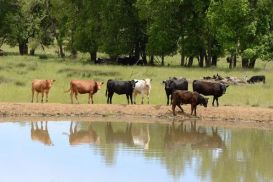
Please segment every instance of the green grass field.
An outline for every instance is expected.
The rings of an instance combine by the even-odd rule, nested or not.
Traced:
[[[177,76],[186,77],[190,82],[195,79],[199,79],[205,76],[211,76],[217,73],[223,76],[235,76],[242,78],[246,75],[249,77],[253,75],[264,74],[266,77],[266,84],[261,84],[237,86],[231,85],[228,89],[226,94],[219,99],[221,105],[225,105],[263,107],[273,107],[273,64],[260,61],[257,62],[256,70],[244,70],[240,68],[229,70],[225,59],[219,60],[217,68],[200,68],[196,67],[196,60],[194,68],[185,68],[179,67],[179,56],[167,57],[165,63],[170,65],[163,67],[157,66],[153,67],[149,66],[135,66],[99,65],[87,64],[87,55],[82,54],[78,56],[78,59],[74,60],[67,58],[64,60],[56,57],[51,49],[44,51],[39,50],[37,54],[46,54],[49,59],[39,59],[39,56],[21,56],[14,53],[17,49],[6,47],[2,48],[9,54],[0,58],[0,102],[31,102],[31,81],[34,79],[55,79],[56,81],[49,94],[49,103],[70,103],[70,97],[69,93],[64,93],[69,87],[70,80],[75,79],[94,79],[98,81],[103,81],[106,83],[108,79],[130,80],[135,79],[152,78],[152,92],[150,98],[150,104],[166,104],[166,99],[164,87],[162,81],[172,76]],[[95,103],[106,103],[106,99],[105,95],[106,85],[94,96]],[[115,94],[113,100],[113,104],[127,104],[126,95],[119,96]],[[87,95],[80,95],[79,98],[80,103],[87,103]],[[136,103],[140,103],[140,98],[139,96]],[[192,90],[191,82],[188,90]],[[210,97],[210,103],[213,97]]]

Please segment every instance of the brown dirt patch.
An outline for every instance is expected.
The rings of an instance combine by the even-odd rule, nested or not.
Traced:
[[[190,105],[183,106],[186,114],[178,113],[178,116],[172,117],[171,106],[155,105],[118,105],[96,104],[92,105],[82,104],[69,104],[49,103],[45,104],[37,103],[0,103],[0,120],[4,121],[13,120],[22,120],[22,118],[27,118],[30,120],[57,120],[92,121],[119,121],[142,122],[152,122],[169,123],[173,121],[190,121],[197,120],[199,124],[204,125],[228,127],[247,127],[267,129],[273,129],[273,109],[268,108],[246,107],[232,106],[210,107],[206,108],[202,107],[197,107],[197,117],[190,115]]]

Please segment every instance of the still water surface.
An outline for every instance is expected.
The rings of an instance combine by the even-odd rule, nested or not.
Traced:
[[[103,182],[134,182],[153,181],[157,182],[178,181],[225,181],[229,182],[242,181],[273,181],[273,132],[253,129],[231,129],[196,127],[194,123],[181,125],[148,124],[116,122],[111,123],[95,122],[90,123],[84,122],[74,123],[69,121],[65,122],[24,122],[6,122],[0,123],[0,182],[84,182],[88,181]]]

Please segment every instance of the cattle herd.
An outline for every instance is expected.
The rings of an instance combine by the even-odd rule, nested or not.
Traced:
[[[265,76],[263,75],[252,76],[250,79],[241,80],[235,77],[230,77],[222,78],[218,73],[212,77],[207,76],[202,79],[193,81],[192,84],[193,91],[188,91],[188,80],[185,78],[170,77],[170,78],[162,82],[165,86],[165,90],[167,98],[167,106],[171,103],[172,107],[173,115],[176,115],[175,111],[176,105],[180,108],[183,113],[184,111],[181,105],[186,104],[191,104],[191,115],[193,112],[196,117],[196,109],[197,105],[202,105],[206,108],[208,103],[208,99],[203,96],[213,96],[212,106],[216,100],[217,107],[219,105],[218,98],[225,94],[227,89],[230,84],[247,83],[252,84],[257,82],[261,82],[265,83]],[[126,94],[128,104],[136,104],[136,96],[141,93],[142,99],[141,103],[144,104],[144,96],[148,97],[147,98],[147,102],[149,105],[149,97],[151,90],[151,83],[152,79],[147,78],[142,80],[137,80],[121,81],[109,79],[107,82],[106,94],[107,100],[107,104],[112,104],[112,98],[115,93],[119,95]],[[66,92],[70,92],[71,102],[73,105],[73,96],[79,104],[78,98],[78,94],[89,94],[88,103],[94,103],[93,96],[97,91],[101,89],[104,82],[99,82],[92,80],[72,80],[70,83],[70,88]],[[31,102],[33,102],[35,91],[36,93],[36,100],[38,103],[38,94],[41,93],[41,102],[43,102],[44,94],[46,95],[46,102],[48,102],[48,94],[50,89],[55,81],[56,80],[32,80],[32,98]],[[171,99],[171,102],[168,100]]]

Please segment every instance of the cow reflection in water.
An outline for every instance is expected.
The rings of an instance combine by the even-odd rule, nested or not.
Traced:
[[[47,121],[45,122],[40,122],[40,127],[38,126],[38,122],[31,122],[31,139],[34,141],[38,141],[46,145],[52,145],[52,143],[51,139],[49,135],[47,124]],[[45,123],[45,125],[43,124]]]
[[[202,148],[211,149],[218,149],[216,148],[224,149],[225,147],[224,141],[222,140],[217,131],[217,127],[216,129],[212,128],[212,135],[207,133],[206,131],[200,131],[200,128],[196,129],[196,121],[192,122],[191,121],[191,126],[189,130],[188,131],[185,125],[184,127],[182,122],[177,128],[174,125],[167,127],[167,129],[165,137],[165,147],[170,148],[172,148],[180,145],[182,146],[187,145],[191,145],[192,149]]]
[[[75,125],[73,129],[73,122],[71,122],[70,127],[69,141],[70,145],[90,144],[100,144],[100,138],[97,134],[92,127],[91,123],[89,123],[87,129],[82,129],[78,130],[78,121]]]
[[[134,147],[133,146],[141,148],[145,150],[149,149],[149,146],[150,138],[148,125],[145,126],[147,127],[132,127],[132,125],[131,123],[127,123],[126,128],[125,130],[118,130],[114,131],[111,123],[109,122],[107,122],[105,130],[106,136],[106,142],[112,144],[122,144],[126,145],[130,147]]]

